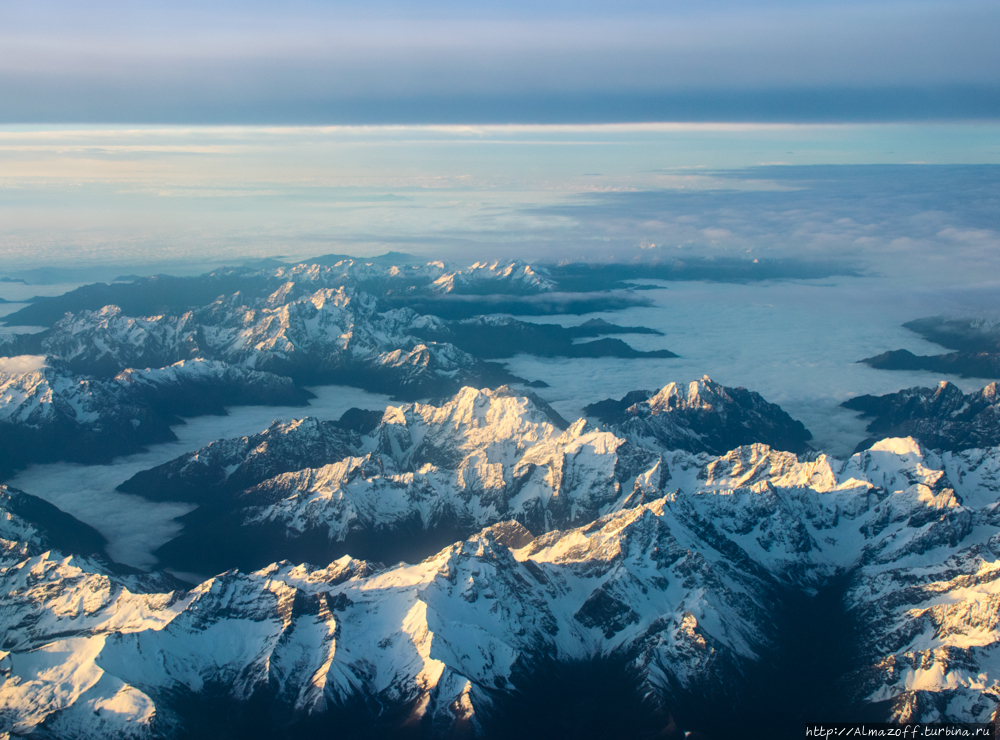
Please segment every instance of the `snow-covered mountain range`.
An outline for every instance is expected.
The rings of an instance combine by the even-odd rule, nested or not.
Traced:
[[[845,403],[870,419],[868,438],[845,460],[817,451],[805,426],[755,392],[700,379],[592,403],[572,422],[527,388],[546,385],[515,377],[498,361],[522,352],[544,357],[674,357],[668,350],[637,351],[616,337],[657,331],[593,320],[574,326],[526,322],[497,312],[545,313],[579,300],[561,292],[609,276],[502,261],[459,267],[392,254],[366,261],[332,255],[305,263],[224,269],[196,278],[159,277],[85,288],[33,303],[6,321],[46,327],[39,334],[1,335],[0,480],[28,464],[58,460],[98,463],[174,437],[178,417],[220,412],[239,404],[306,405],[306,384],[336,383],[390,393],[395,406],[350,410],[338,420],[310,417],[276,420],[262,431],[217,441],[132,476],[118,490],[157,502],[182,501],[197,507],[177,520],[184,529],[157,551],[161,570],[148,574],[110,561],[102,534],[33,495],[0,484],[0,740],[12,738],[615,737],[799,737],[807,720],[997,722],[1000,699],[1000,408],[995,383],[968,395],[948,383]],[[619,283],[633,273],[609,270]]]
[[[360,436],[344,430],[343,425],[313,420],[276,425],[254,437],[222,441],[128,480],[119,490],[203,504],[184,518],[185,531],[158,551],[163,562],[182,571],[209,572],[235,567],[255,568],[275,560],[327,562],[346,553],[381,561],[420,560],[446,544],[496,522],[514,519],[536,534],[586,523],[666,488],[672,475],[662,455],[682,449],[696,453],[730,449],[744,442],[769,442],[777,429],[793,428],[803,439],[809,434],[778,407],[743,389],[724,388],[705,377],[686,388],[684,409],[670,408],[668,401],[677,397],[677,385],[670,384],[653,397],[654,412],[641,421],[610,429],[596,427],[582,418],[570,426],[540,399],[502,387],[495,391],[465,388],[443,405],[413,404],[387,408],[377,427]],[[725,445],[725,432],[736,433],[731,444]]]
[[[339,257],[332,260],[261,269],[231,268],[192,278],[153,277],[130,283],[85,286],[60,297],[40,299],[5,320],[46,325],[45,331],[28,334],[0,334],[0,352],[8,356],[39,356],[62,377],[54,397],[66,397],[72,385],[78,414],[62,413],[60,418],[75,419],[67,436],[80,436],[81,408],[106,418],[118,412],[99,410],[106,405],[121,407],[125,401],[105,398],[126,381],[145,388],[142,401],[130,397],[129,404],[152,405],[161,413],[185,416],[222,412],[225,406],[253,403],[302,403],[311,395],[301,388],[311,384],[343,384],[411,400],[450,396],[463,386],[491,387],[524,381],[493,360],[521,352],[568,357],[674,357],[668,350],[641,352],[609,334],[658,333],[642,327],[621,327],[595,320],[578,327],[533,324],[508,317],[480,316],[492,308],[480,302],[491,295],[522,297],[551,292],[554,284],[530,266],[518,261],[477,263],[463,270],[437,262],[414,264],[383,260],[362,261]],[[13,395],[0,397],[0,417],[16,436],[23,427],[33,443],[13,456],[25,462],[59,458],[90,462],[133,451],[141,444],[170,437],[168,430],[147,431],[143,414],[125,414],[142,425],[131,446],[106,432],[105,456],[86,456],[87,442],[61,442],[42,454],[30,454],[30,447],[42,447],[20,407],[46,392],[35,375],[4,370],[10,360],[0,363],[1,382]],[[415,310],[408,305],[452,296],[475,315],[475,319],[452,321]],[[118,383],[99,391],[99,379]]]
[[[200,360],[180,361],[168,367],[144,370],[125,370],[109,380],[71,373],[60,361],[48,361],[43,357],[20,357],[18,363],[0,363],[0,479],[31,463],[65,460],[88,463],[105,462],[118,455],[133,453],[146,444],[176,439],[169,425],[177,422],[177,416],[224,412],[226,404],[283,404],[303,405],[311,395],[295,386],[289,378],[217,362]]]
[[[303,385],[336,383],[383,393],[405,400],[448,397],[463,386],[492,387],[523,381],[492,360],[525,351],[551,356],[674,357],[667,349],[641,353],[611,334],[656,333],[642,327],[620,327],[600,320],[569,328],[493,316],[453,321],[413,310],[407,303],[453,295],[468,309],[492,294],[522,297],[551,292],[554,284],[530,266],[520,261],[477,263],[463,270],[437,262],[416,264],[394,258],[363,261],[338,257],[307,263],[260,269],[232,268],[193,278],[154,277],[133,282],[85,286],[60,297],[40,299],[5,320],[47,325],[44,332],[0,335],[0,403],[0,435],[11,441],[0,454],[0,480],[27,463],[61,459],[95,464],[137,450],[144,444],[173,438],[167,426],[174,417],[224,412],[226,406],[249,404],[303,404],[311,395]]]
[[[451,345],[419,342],[412,331],[436,320],[405,309],[381,310],[377,298],[348,288],[323,288],[303,295],[301,283],[288,282],[261,301],[249,301],[240,293],[224,296],[202,308],[184,313],[141,317],[126,316],[117,305],[69,315],[39,339],[42,350],[78,371],[108,376],[130,367],[162,367],[184,359],[204,358],[292,377],[303,383],[336,382],[405,395],[438,393],[463,380],[489,381],[491,375],[511,379],[499,366],[486,364]]]
[[[202,729],[204,701],[220,702],[242,725],[262,710],[288,734],[346,715],[394,730],[415,723],[431,734],[490,732],[491,712],[537,666],[615,658],[638,675],[665,723],[709,732],[726,730],[728,719],[692,711],[692,707],[751,704],[761,689],[754,680],[771,672],[787,630],[782,614],[832,588],[842,595],[841,614],[859,628],[851,646],[821,632],[813,649],[830,661],[849,648],[848,674],[811,690],[825,692],[825,713],[867,710],[870,716],[903,720],[989,720],[1000,696],[996,678],[997,628],[998,457],[995,451],[928,456],[911,440],[895,439],[839,462],[821,456],[809,462],[759,444],[741,448],[721,457],[676,453],[676,490],[622,508],[583,526],[535,536],[517,522],[496,524],[418,563],[385,567],[344,557],[321,569],[279,562],[252,573],[226,572],[186,592],[151,592],[88,561],[33,547],[8,552],[1,575],[5,597],[0,717],[14,733],[63,738],[167,736],[180,728]],[[784,717],[769,729],[780,737]]]
[[[378,424],[356,412],[335,423],[312,420],[280,423],[253,437],[218,442],[131,481],[133,491],[169,492],[223,511],[249,530],[266,521],[293,538],[318,529],[327,540],[386,527],[380,540],[400,538],[400,521],[430,540],[440,519],[472,529],[422,558],[387,566],[348,553],[319,567],[278,560],[257,569],[227,571],[185,591],[161,577],[118,572],[17,509],[21,493],[5,489],[0,574],[4,642],[0,647],[0,728],[31,737],[311,736],[347,727],[357,735],[505,736],[530,692],[555,697],[591,666],[634,701],[630,716],[669,738],[694,729],[719,738],[742,726],[750,737],[798,736],[803,722],[821,717],[917,721],[990,721],[1000,700],[1000,563],[1000,451],[996,448],[932,452],[910,438],[887,438],[843,461],[813,451],[798,455],[754,441],[721,454],[677,449],[627,425],[601,428],[579,419],[562,430],[542,404],[508,390],[469,389],[442,405],[412,404],[387,408]],[[682,391],[671,385],[652,397],[702,399],[702,412],[752,398],[702,379]],[[222,541],[233,533],[219,527],[204,531]]]

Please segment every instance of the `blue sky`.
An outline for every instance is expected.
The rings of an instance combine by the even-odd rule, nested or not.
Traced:
[[[205,123],[221,124],[608,122],[663,120],[832,121],[975,119],[1000,118],[1000,3],[976,0],[880,1],[864,2],[765,0],[583,2],[302,2],[80,2],[44,1],[0,4],[0,122]]]

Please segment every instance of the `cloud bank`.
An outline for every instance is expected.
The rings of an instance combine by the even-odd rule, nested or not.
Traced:
[[[104,273],[60,277],[63,281],[109,279],[128,273],[205,271],[221,264],[262,257],[305,258],[329,253],[371,255],[393,250],[461,261],[510,255],[536,261],[653,259],[670,262],[707,257],[836,260],[855,268],[931,284],[942,282],[980,284],[1000,273],[1000,173],[999,126],[989,124],[824,126],[723,124],[610,125],[606,126],[298,127],[0,127],[0,272],[14,276],[33,268],[102,268]]]

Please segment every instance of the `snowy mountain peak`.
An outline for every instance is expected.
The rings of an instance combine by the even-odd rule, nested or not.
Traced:
[[[701,378],[691,382],[684,386],[675,382],[668,383],[648,401],[649,409],[656,414],[679,408],[695,408],[712,409],[714,404],[724,403],[730,400],[725,392],[725,388],[711,380],[709,376],[705,375]]]
[[[476,262],[467,268],[443,274],[432,283],[432,290],[443,293],[461,293],[484,294],[495,293],[518,294],[531,294],[552,291],[556,286],[555,282],[540,274],[528,263],[516,260],[497,260],[490,262]]]
[[[655,440],[663,449],[722,454],[739,446],[757,442],[798,453],[806,452],[811,435],[800,422],[793,419],[778,406],[768,402],[755,392],[742,388],[724,387],[705,376],[686,385],[671,382],[654,395],[644,391],[634,391],[618,401],[610,399],[588,406],[584,411],[610,424],[619,434],[637,442],[641,440]]]
[[[439,406],[415,403],[399,407],[388,407],[384,420],[388,423],[407,423],[408,419],[419,418],[423,423],[471,434],[476,430],[489,430],[489,434],[500,437],[527,436],[526,441],[533,441],[551,436],[554,429],[547,415],[535,405],[529,397],[517,394],[507,387],[502,387],[495,390],[464,387],[449,401]]]
[[[866,429],[873,436],[859,444],[859,450],[885,437],[899,437],[912,436],[928,448],[956,451],[975,448],[985,448],[1000,444],[1000,400],[997,395],[996,383],[991,383],[978,392],[964,394],[959,388],[948,382],[943,382],[932,388],[911,388],[883,396],[859,396],[842,403],[844,407],[863,412],[861,416],[872,418]]]

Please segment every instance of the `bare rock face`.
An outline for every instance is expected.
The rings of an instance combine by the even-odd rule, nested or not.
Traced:
[[[176,439],[169,425],[177,422],[176,415],[221,413],[229,403],[269,404],[304,403],[309,394],[295,387],[290,379],[259,371],[205,360],[183,361],[161,369],[127,370],[110,379],[75,374],[60,362],[41,357],[12,358],[35,365],[20,372],[0,372],[0,479],[29,464],[62,460],[85,463],[106,462],[119,455],[134,453],[145,445]]]

